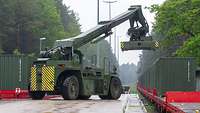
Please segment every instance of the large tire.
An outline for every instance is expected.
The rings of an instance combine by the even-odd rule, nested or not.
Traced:
[[[116,100],[121,96],[122,92],[122,87],[120,79],[116,77],[115,77],[111,79],[109,91],[109,99],[113,99]]]
[[[45,95],[45,92],[37,91],[31,92],[33,91],[29,92],[30,97],[34,100],[42,100]]]
[[[69,76],[71,77],[67,77],[64,81],[62,85],[62,90],[61,88],[62,92],[62,95],[65,101],[66,100],[74,100],[78,98],[79,94],[79,82],[77,77],[75,76]]]
[[[99,95],[100,98],[104,100],[111,100],[109,99],[113,100],[116,100],[121,96],[122,92],[122,87],[120,79],[116,77],[115,77],[113,78],[112,78],[109,86],[109,90],[108,95]]]

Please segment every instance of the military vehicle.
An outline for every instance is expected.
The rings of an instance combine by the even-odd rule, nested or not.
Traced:
[[[98,95],[102,99],[118,99],[122,92],[122,87],[116,67],[112,67],[109,57],[101,58],[101,62],[104,64],[101,68],[93,65],[85,65],[85,60],[89,60],[84,58],[84,53],[81,52],[80,47],[92,42],[95,43],[106,38],[107,37],[112,34],[112,28],[113,28],[128,20],[129,20],[130,24],[130,28],[127,33],[130,35],[130,43],[136,46],[126,46],[129,42],[123,43],[121,44],[126,48],[122,50],[147,49],[153,49],[152,41],[145,42],[146,35],[149,31],[149,27],[142,13],[141,6],[131,6],[127,11],[112,19],[108,21],[99,22],[99,24],[95,27],[75,37],[70,38],[56,41],[53,48],[44,52],[40,56],[37,60],[33,62],[33,66],[31,68],[30,85],[29,89],[30,95],[32,99],[42,99],[46,93],[50,94],[61,95],[65,100],[84,99],[88,99],[92,95]],[[149,46],[144,48],[141,46]]]

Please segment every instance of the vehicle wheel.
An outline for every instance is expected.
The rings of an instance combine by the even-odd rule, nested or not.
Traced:
[[[78,98],[79,92],[79,82],[77,77],[75,76],[69,76],[71,77],[67,77],[64,81],[62,85],[62,95],[65,101],[66,100],[74,100]]]
[[[45,97],[45,92],[37,91],[33,91],[35,92],[29,92],[30,97],[34,100],[39,100],[43,99],[44,95]]]
[[[108,95],[99,95],[99,96],[102,100],[106,100],[109,99]]]
[[[92,96],[90,95],[88,96],[79,96],[78,98],[82,100],[87,100]]]
[[[115,100],[119,98],[121,95],[122,91],[122,87],[121,82],[119,78],[114,77],[114,78],[111,79],[109,93],[109,99],[115,99]]]

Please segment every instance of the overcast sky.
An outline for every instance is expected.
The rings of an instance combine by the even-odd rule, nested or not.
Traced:
[[[78,15],[80,19],[81,28],[83,32],[97,25],[97,0],[63,0],[66,5],[71,7],[70,9],[74,10]],[[117,2],[113,4],[112,5],[112,17],[114,17],[124,12],[132,5],[142,5],[143,8],[147,6],[149,6],[153,4],[160,4],[164,2],[166,0],[116,0]],[[119,55],[119,63],[121,64],[128,63],[132,63],[137,64],[137,63],[139,60],[139,54],[141,54],[141,51],[135,51],[121,52],[120,50]],[[129,25],[128,21],[123,24],[117,27],[116,28],[116,33],[117,39],[118,37],[120,41],[130,40],[129,39],[127,35],[127,31],[129,27]],[[108,4],[107,4],[102,1],[108,1],[106,0],[99,0],[100,2],[100,20],[108,20],[109,16],[109,13]],[[154,14],[151,14],[147,9],[143,9],[143,13],[149,24],[151,30],[152,23],[154,20]],[[112,48],[114,48],[114,43],[112,43]],[[114,42],[114,36],[112,39],[112,42]],[[111,0],[109,1],[113,1],[115,0]]]

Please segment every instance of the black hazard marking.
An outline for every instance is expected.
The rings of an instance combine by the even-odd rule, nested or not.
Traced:
[[[54,91],[54,87],[55,81],[54,83],[55,79],[54,81],[55,69],[55,67],[51,66],[45,66],[47,67],[42,67],[42,91]]]
[[[31,89],[32,91],[36,91],[37,89],[37,84],[36,71],[36,67],[31,67]]]

